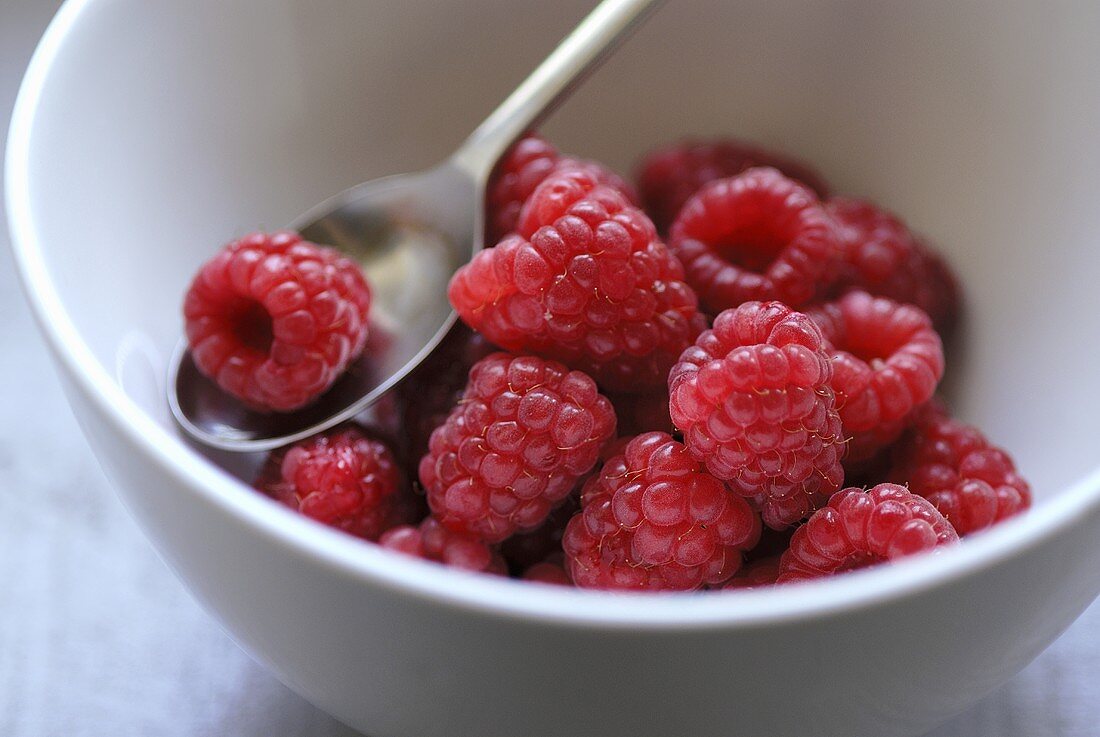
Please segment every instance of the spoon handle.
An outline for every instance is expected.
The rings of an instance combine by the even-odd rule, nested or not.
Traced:
[[[466,140],[452,157],[452,163],[483,182],[497,161],[514,141],[553,111],[652,11],[656,10],[663,0],[603,0],[511,94],[489,116]]]

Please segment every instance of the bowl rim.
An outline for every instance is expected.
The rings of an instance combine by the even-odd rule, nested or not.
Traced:
[[[291,552],[349,578],[396,593],[484,615],[584,628],[675,630],[769,626],[843,614],[921,594],[995,566],[1051,540],[1100,503],[1100,467],[1026,513],[941,554],[929,555],[828,580],[784,587],[706,595],[622,594],[533,585],[513,580],[459,571],[387,551],[310,521],[257,494],[186,445],[182,438],[148,416],[113,380],[76,329],[50,276],[35,221],[29,182],[32,137],[43,91],[58,54],[89,8],[105,0],[65,0],[35,50],[19,90],[10,125],[5,164],[6,205],[13,253],[29,305],[61,371],[115,431],[200,500]]]

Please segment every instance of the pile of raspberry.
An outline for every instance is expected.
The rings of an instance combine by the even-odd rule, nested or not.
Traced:
[[[935,392],[945,372],[944,345],[960,317],[960,289],[944,259],[895,215],[868,201],[835,196],[819,173],[794,159],[735,140],[687,141],[655,151],[640,162],[635,187],[601,164],[567,156],[535,134],[516,142],[496,168],[486,194],[487,247],[452,277],[448,296],[461,321],[434,354],[370,416],[272,453],[254,483],[257,489],[305,516],[397,552],[472,571],[554,585],[621,590],[745,589],[825,577],[941,549],[1028,509],[1032,495],[1010,456],[949,412]],[[253,411],[284,412],[307,406],[369,352],[371,288],[356,265],[330,249],[282,232],[249,235],[228,245],[198,272],[184,302],[186,331],[198,369]]]

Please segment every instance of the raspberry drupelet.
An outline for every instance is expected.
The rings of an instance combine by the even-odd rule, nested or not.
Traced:
[[[586,372],[609,391],[639,392],[661,386],[678,355],[704,327],[694,292],[684,283],[681,265],[657,238],[651,221],[617,191],[602,184],[588,171],[574,167],[556,172],[541,183],[522,209],[518,233],[483,251],[456,272],[449,287],[450,301],[463,320],[493,343],[511,352],[537,354]]]
[[[433,517],[428,516],[418,525],[402,525],[388,530],[381,536],[379,543],[382,547],[411,556],[433,561],[465,570],[503,575],[507,575],[507,567],[499,552],[475,536],[449,530]]]
[[[627,444],[624,454],[608,460],[599,475],[588,480],[582,493],[582,509],[568,524],[563,541],[568,571],[577,587],[646,590],[691,590],[728,580],[740,567],[742,552],[756,544],[761,530],[759,518],[744,499],[730,492],[722,482],[705,472],[684,446],[665,433],[655,432],[639,435]]]
[[[692,455],[739,494],[754,501],[768,526],[779,530],[803,520],[842,485],[844,440],[830,380],[831,368],[821,331],[810,318],[777,302],[749,302],[720,314],[713,324],[684,354],[669,375],[671,417]]]
[[[371,300],[370,288],[358,266],[334,250],[303,241],[298,234],[284,231],[271,234],[254,233],[231,243],[199,269],[183,302],[187,337],[196,366],[223,389],[257,411],[290,411],[304,406],[326,390],[362,351],[367,337],[367,318]]]
[[[353,426],[315,436],[269,456],[255,483],[256,488],[308,517],[366,539],[374,541],[391,525],[399,523],[403,509],[399,498],[403,484],[397,463],[387,447]]]
[[[951,417],[938,402],[932,402],[917,413],[914,426],[893,450],[893,466],[889,473],[890,480],[908,484],[911,491],[928,499],[953,525],[960,535],[964,536],[987,528],[1031,507],[1031,493],[1029,485],[1017,471],[1011,457],[1003,450],[992,445],[978,429]]]
[[[838,224],[844,255],[844,265],[836,288],[840,292],[853,288],[917,306],[929,315],[940,333],[950,330],[958,318],[961,302],[960,292],[955,278],[942,258],[918,239],[898,217],[866,200],[835,197],[826,202],[826,208]]]
[[[542,181],[552,173],[574,166],[583,168],[595,177],[598,181],[619,191],[632,203],[637,203],[638,199],[631,185],[616,173],[595,162],[560,156],[556,148],[546,140],[535,134],[529,134],[513,145],[504,155],[491,176],[486,193],[487,225],[487,241],[493,245],[506,235],[516,230],[522,206]]]
[[[778,583],[817,578],[871,566],[928,551],[959,541],[956,531],[931,503],[901,486],[884,482],[868,490],[851,487],[837,493],[793,535],[789,549],[782,555]]]
[[[827,293],[838,275],[843,251],[839,235],[833,220],[811,190],[771,168],[753,168],[733,178],[716,180],[704,186],[684,204],[671,229],[668,245],[683,264],[687,280],[706,309],[713,314],[751,300],[778,300],[796,308]]]
[[[729,139],[712,140],[688,140],[655,151],[646,156],[639,166],[637,180],[644,207],[661,232],[665,232],[674,220],[685,202],[704,185],[712,181],[735,176],[750,168],[765,166],[776,168],[789,178],[797,180],[823,198],[828,196],[828,187],[820,175],[805,164],[746,142]]]
[[[930,400],[944,372],[944,358],[942,345],[929,317],[917,307],[855,290],[833,302],[809,309],[807,313],[821,327],[831,353],[833,368],[832,385],[844,432],[848,439],[847,456],[851,462],[864,461],[896,440],[912,420],[912,411]]]
[[[446,527],[496,543],[518,532],[536,529],[571,492],[579,478],[594,466],[604,445],[614,436],[616,421],[611,403],[598,392],[595,382],[587,375],[543,358],[495,353],[473,365],[462,400],[430,438],[428,454],[420,461],[419,475],[433,513]]]

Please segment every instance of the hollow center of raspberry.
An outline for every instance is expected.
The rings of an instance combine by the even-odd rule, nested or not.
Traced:
[[[746,270],[761,274],[765,273],[787,245],[787,240],[765,229],[748,228],[724,238],[714,245],[714,250],[721,258]]]
[[[893,354],[897,346],[891,341],[885,341],[880,333],[868,331],[866,333],[855,335],[849,335],[845,345],[837,346],[842,350],[846,351],[867,364],[874,370],[879,370],[885,365],[885,361]]]
[[[231,319],[233,333],[243,345],[258,352],[266,354],[270,351],[273,340],[273,324],[271,316],[259,302],[249,299],[233,312]]]

